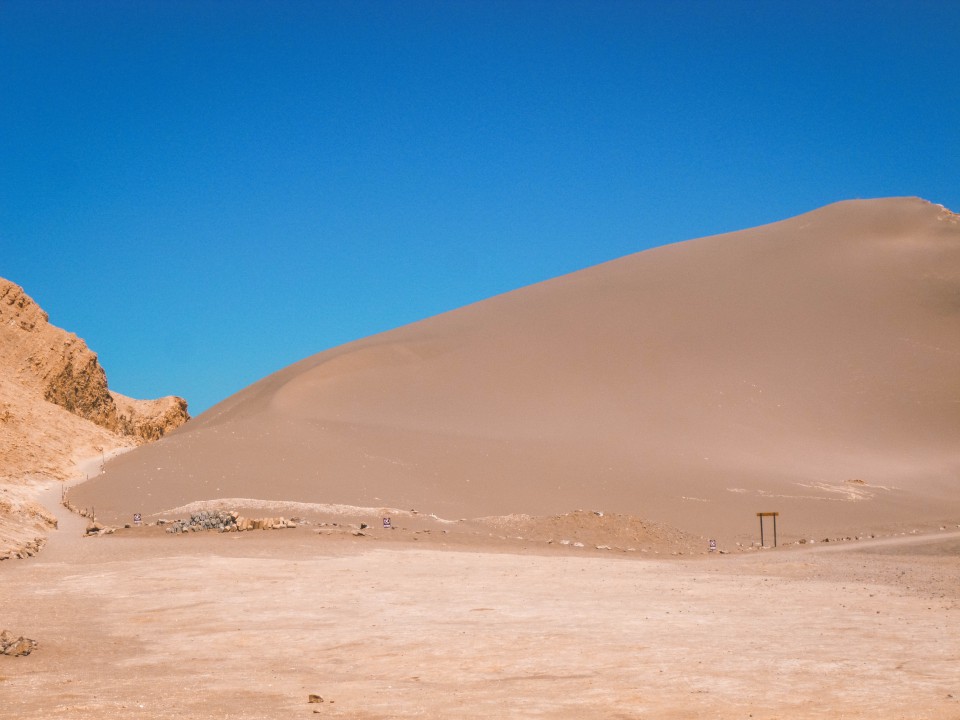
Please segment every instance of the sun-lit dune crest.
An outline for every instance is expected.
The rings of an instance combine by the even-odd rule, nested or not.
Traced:
[[[844,201],[781,222],[649,250],[519,290],[312,356],[262,380],[208,411],[174,435],[109,463],[106,474],[76,490],[76,503],[94,503],[106,513],[154,512],[205,499],[240,497],[360,506],[414,507],[446,517],[563,513],[581,507],[627,513],[700,533],[732,532],[756,521],[756,511],[780,510],[784,532],[889,524],[960,513],[960,228],[943,208],[916,198]]]

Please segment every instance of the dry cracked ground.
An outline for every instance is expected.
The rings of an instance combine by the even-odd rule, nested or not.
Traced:
[[[539,717],[562,718],[960,718],[960,534],[952,532],[847,545],[665,560],[564,549],[549,553],[504,552],[502,548],[380,543],[373,537],[329,538],[306,526],[290,531],[176,536],[142,532],[82,538],[83,521],[57,506],[61,526],[38,557],[0,564],[0,625],[39,641],[39,648],[28,657],[0,657],[0,718],[440,718]]]

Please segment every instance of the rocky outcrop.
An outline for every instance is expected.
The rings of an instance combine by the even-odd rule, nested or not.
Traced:
[[[43,399],[116,434],[129,436],[140,442],[154,441],[189,419],[186,403],[182,398],[169,397],[158,400],[139,401],[111,392],[108,387],[106,375],[95,354],[82,339],[50,324],[48,315],[16,284],[0,278],[0,375],[11,375],[14,382],[40,395]]]
[[[107,387],[105,374],[95,354],[88,350],[83,342],[78,339],[69,355],[63,356],[52,354],[54,372],[49,372],[44,378],[44,399],[60,406],[72,413],[110,430],[118,431],[118,420],[115,403]]]
[[[46,313],[18,286],[0,278],[0,373],[12,374],[15,382],[40,394],[44,400],[55,404],[78,416],[113,431],[117,430],[117,415],[115,403],[107,387],[106,376],[95,355],[80,338],[50,324]]]
[[[140,442],[150,442],[158,440],[168,432],[185,423],[189,418],[186,401],[179,397],[171,396],[155,400],[135,400],[111,391],[118,413],[118,429],[122,434],[134,437]]]
[[[8,630],[3,630],[0,634],[0,655],[15,656],[25,656],[29,654],[38,647],[37,641],[21,636],[16,636]]]

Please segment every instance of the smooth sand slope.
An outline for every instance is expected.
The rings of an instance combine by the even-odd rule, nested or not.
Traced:
[[[772,225],[650,250],[526,288],[307,358],[243,390],[160,441],[108,462],[106,473],[74,490],[77,506],[96,506],[98,517],[126,520],[132,512],[161,513],[193,500],[248,498],[410,509],[455,518],[516,513],[547,515],[583,508],[630,514],[708,536],[738,537],[756,534],[756,511],[778,510],[784,539],[955,522],[960,512],[960,230],[959,216],[917,198],[842,202]]]

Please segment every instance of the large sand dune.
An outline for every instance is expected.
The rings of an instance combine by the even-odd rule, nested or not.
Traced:
[[[140,511],[180,516],[218,497],[227,507],[337,514],[337,524],[317,519],[275,532],[169,534],[154,524],[80,539],[87,522],[58,505],[56,484],[40,500],[54,509],[60,525],[39,557],[0,564],[0,604],[5,628],[39,642],[29,657],[0,656],[0,718],[446,718],[529,717],[584,718],[960,718],[958,427],[960,423],[960,227],[955,216],[917,199],[844,203],[775,225],[653,250],[522,290],[304,360],[248,388],[158,441],[108,462],[106,473],[71,490],[74,504],[96,506],[98,520]],[[699,534],[729,539],[756,535],[756,510],[780,510],[783,539],[898,529],[897,537],[710,556]],[[398,514],[395,530],[358,525],[390,505],[422,512]],[[524,512],[538,514],[448,523],[428,517],[430,511],[451,517]],[[937,524],[937,532],[901,537],[899,531]]]
[[[547,515],[583,508],[629,513],[705,535],[731,537],[756,531],[756,511],[777,510],[785,538],[939,523],[960,516],[960,226],[956,215],[917,198],[841,202],[773,225],[653,249],[529,287],[307,358],[245,389],[168,436],[108,463],[105,473],[74,490],[73,501],[107,519],[162,512],[189,502],[226,497],[416,509],[449,518],[520,513]]]

